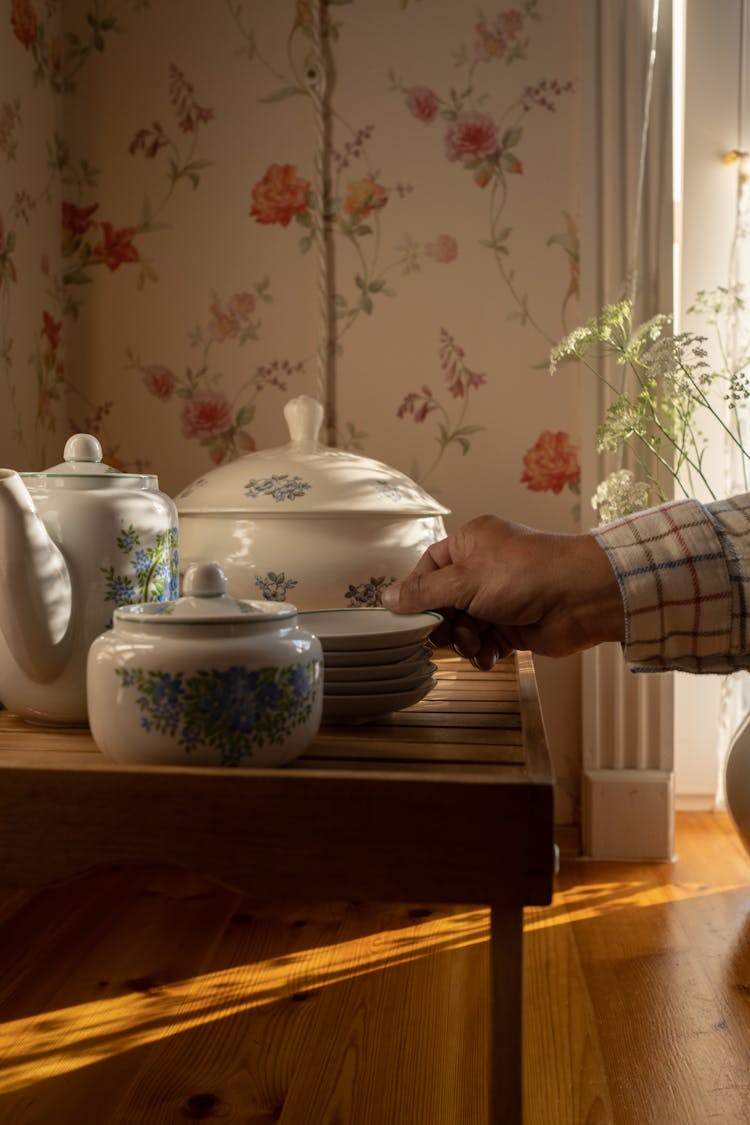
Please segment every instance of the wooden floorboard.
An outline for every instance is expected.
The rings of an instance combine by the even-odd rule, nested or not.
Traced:
[[[263,903],[174,867],[114,866],[41,891],[0,891],[0,1121],[4,1125],[158,1125],[202,1119],[279,1125],[486,1125],[488,915],[483,908],[427,904]],[[525,911],[525,1125],[750,1125],[750,861],[725,815],[678,815],[675,864],[600,864],[564,857],[552,905]]]

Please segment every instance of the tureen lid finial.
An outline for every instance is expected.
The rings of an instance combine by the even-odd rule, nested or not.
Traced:
[[[312,397],[303,395],[289,400],[284,407],[284,414],[292,443],[297,446],[311,448],[318,445],[318,436],[324,417],[324,409],[320,401]]]

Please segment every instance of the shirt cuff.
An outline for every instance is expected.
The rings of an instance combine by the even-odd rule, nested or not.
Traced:
[[[691,499],[674,501],[621,518],[591,531],[609,558],[621,590],[626,621],[625,660],[637,670],[659,670],[675,667],[690,671],[711,671],[717,659],[726,661],[732,651],[732,583],[723,544],[722,530],[707,506]]]

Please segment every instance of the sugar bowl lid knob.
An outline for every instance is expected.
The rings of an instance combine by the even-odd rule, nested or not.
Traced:
[[[227,585],[227,578],[221,566],[214,562],[203,562],[190,565],[186,570],[183,581],[183,593],[188,596],[209,598],[218,597],[226,595]]]

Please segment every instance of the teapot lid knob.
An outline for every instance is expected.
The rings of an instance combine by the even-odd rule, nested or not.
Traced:
[[[222,568],[213,562],[191,564],[186,570],[183,581],[183,594],[197,597],[218,597],[226,594],[227,582],[226,576]]]
[[[101,444],[94,435],[79,433],[70,437],[67,441],[64,448],[64,462],[91,462],[98,463],[102,461],[103,454]]]

